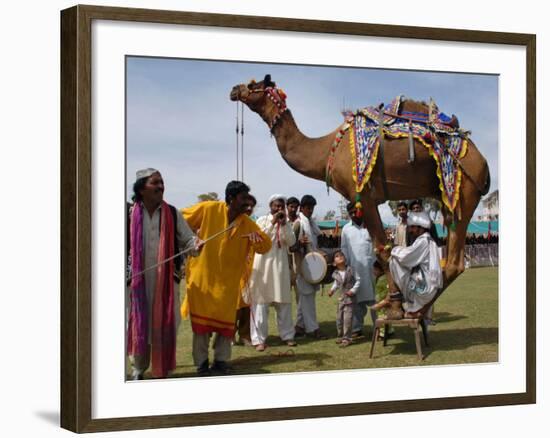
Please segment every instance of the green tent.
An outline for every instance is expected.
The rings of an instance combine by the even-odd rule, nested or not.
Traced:
[[[489,234],[498,234],[499,230],[499,221],[473,221],[469,223],[467,230],[467,234],[485,235]],[[437,233],[441,237],[447,236],[447,230],[444,226],[440,224],[436,224]]]
[[[468,224],[467,233],[470,234],[482,235],[493,234],[498,234],[499,230],[499,221],[473,221]],[[331,230],[336,228],[336,220],[329,221],[321,221],[317,222],[321,230]],[[439,236],[444,238],[447,234],[447,230],[442,224],[436,224],[436,229]],[[345,220],[338,220],[338,226],[341,228],[350,221]],[[384,228],[393,227],[389,225],[384,224]]]

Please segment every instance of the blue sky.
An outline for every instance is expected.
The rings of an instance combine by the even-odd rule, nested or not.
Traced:
[[[236,103],[229,100],[229,93],[233,86],[254,78],[259,81],[268,73],[287,95],[287,103],[301,131],[311,137],[325,135],[343,122],[341,113],[344,103],[347,108],[354,109],[389,101],[399,94],[418,100],[434,99],[441,111],[458,116],[462,127],[472,131],[471,137],[488,161],[492,179],[491,191],[498,189],[498,76],[488,75],[337,67],[289,65],[133,57],[128,57],[127,62],[127,188],[129,196],[137,168],[154,167],[161,171],[166,183],[165,200],[179,208],[194,204],[199,194],[214,191],[222,198],[226,182],[236,178]],[[245,147],[244,180],[258,199],[257,216],[267,213],[267,200],[273,192],[300,197],[306,193],[314,195],[318,201],[316,216],[320,219],[328,209],[335,209],[341,196],[332,190],[328,196],[323,182],[309,179],[293,171],[282,159],[267,126],[257,115],[244,107]],[[380,207],[382,218],[387,222],[394,222],[388,208]]]

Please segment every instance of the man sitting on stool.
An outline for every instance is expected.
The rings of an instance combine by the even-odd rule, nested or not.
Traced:
[[[420,310],[433,299],[443,284],[442,274],[437,246],[429,233],[431,221],[427,213],[423,212],[410,212],[407,221],[408,232],[415,239],[411,246],[397,246],[392,249],[389,265],[391,274],[397,289],[390,291],[389,295],[375,306],[377,309],[388,307],[401,297],[406,311],[405,318],[417,318],[421,316]]]

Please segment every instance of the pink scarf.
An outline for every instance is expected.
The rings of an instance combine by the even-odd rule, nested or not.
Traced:
[[[157,267],[156,281],[152,306],[152,335],[151,339],[152,353],[152,376],[157,377],[166,377],[169,371],[175,369],[175,345],[174,294],[174,267],[173,262],[163,263]],[[131,303],[128,328],[128,338],[127,347],[129,355],[146,355],[148,346],[148,309],[145,288],[145,279],[143,274],[132,278],[130,299]],[[131,268],[133,274],[144,270],[143,262],[143,206],[140,202],[132,210],[130,224]],[[160,236],[158,252],[158,263],[175,254],[174,241],[174,220],[168,204],[164,202],[161,205],[160,228]]]

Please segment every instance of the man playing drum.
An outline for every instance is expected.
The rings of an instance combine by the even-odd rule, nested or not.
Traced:
[[[320,331],[316,313],[316,293],[320,288],[319,284],[312,284],[307,281],[302,274],[301,269],[301,264],[306,253],[318,250],[317,239],[321,232],[318,226],[312,217],[316,202],[315,198],[310,195],[304,195],[301,200],[299,218],[294,222],[293,229],[297,239],[295,255],[297,270],[297,277],[296,284],[298,295],[297,317],[295,329],[297,335],[302,335],[307,333],[318,339],[326,339],[326,336]]]
[[[296,197],[289,197],[287,200],[287,219],[292,228],[298,219],[298,213],[300,202]],[[296,294],[295,296],[296,300],[296,304],[298,301],[298,296],[296,288],[296,279],[297,271],[294,253],[293,252],[297,247],[295,246],[289,249],[289,261],[291,281],[291,287],[294,287]]]
[[[255,255],[250,283],[251,301],[251,311],[250,322],[252,342],[258,352],[265,350],[268,332],[269,312],[270,304],[275,307],[277,314],[277,325],[281,340],[290,346],[295,346],[294,335],[294,328],[292,320],[292,311],[290,283],[290,270],[288,260],[288,253],[289,247],[295,245],[296,239],[291,227],[287,220],[285,208],[286,198],[282,195],[276,194],[271,196],[269,200],[270,214],[261,217],[257,220],[257,224],[263,232],[271,238],[272,246],[270,252]]]

